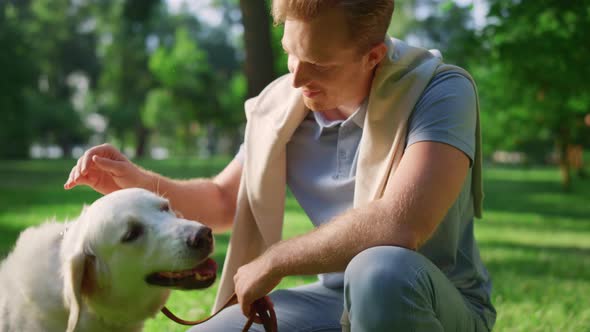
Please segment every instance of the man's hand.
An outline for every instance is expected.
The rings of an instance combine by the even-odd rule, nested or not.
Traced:
[[[234,277],[235,289],[243,314],[248,317],[251,311],[251,306],[254,301],[265,296],[278,285],[282,277],[273,267],[270,260],[264,254],[250,263],[240,267]]]
[[[131,187],[139,187],[144,186],[149,181],[147,173],[131,162],[119,151],[109,144],[103,144],[92,148],[86,151],[83,156],[78,159],[77,163],[72,169],[68,179],[64,185],[64,189],[71,189],[78,185],[87,185],[100,193],[105,194],[121,189]]]

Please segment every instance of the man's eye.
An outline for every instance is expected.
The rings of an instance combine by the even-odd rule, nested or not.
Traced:
[[[324,72],[322,71],[327,71],[330,67],[328,66],[316,64],[312,64],[314,69],[317,71]]]
[[[144,233],[144,229],[142,225],[137,223],[130,223],[130,224],[127,231],[123,237],[122,236],[121,242],[125,243],[129,243],[134,241],[138,239]]]

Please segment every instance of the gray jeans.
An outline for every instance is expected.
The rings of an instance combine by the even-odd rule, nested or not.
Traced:
[[[488,331],[482,319],[441,271],[425,257],[416,252],[398,247],[384,246],[371,248],[362,252],[351,261],[345,272],[344,288],[333,289],[325,287],[319,282],[295,288],[275,291],[270,294],[278,319],[279,332],[295,331],[299,332],[344,331]],[[225,309],[213,319],[201,325],[191,328],[189,332],[208,331],[241,331],[246,321],[237,305]],[[264,331],[261,325],[253,324],[251,331]]]

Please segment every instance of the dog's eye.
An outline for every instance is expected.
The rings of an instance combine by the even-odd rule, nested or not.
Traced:
[[[160,211],[165,212],[169,212],[170,208],[169,204],[167,203],[163,203],[160,207]]]
[[[125,234],[121,240],[121,242],[126,243],[134,241],[141,236],[144,232],[144,230],[141,224],[134,223],[130,223],[128,230]]]

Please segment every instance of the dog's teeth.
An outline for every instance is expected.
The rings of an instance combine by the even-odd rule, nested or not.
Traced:
[[[167,278],[182,278],[188,276],[192,274],[190,271],[184,271],[180,272],[161,272],[160,275]]]

